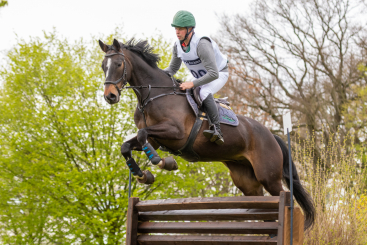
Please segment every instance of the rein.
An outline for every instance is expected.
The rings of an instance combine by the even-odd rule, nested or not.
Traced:
[[[172,75],[171,77],[170,77],[173,83],[173,86],[152,86],[150,85],[146,86],[140,85],[142,86],[128,86],[123,88],[128,89],[132,89],[138,94],[139,94],[138,98],[140,98],[140,107],[139,104],[137,106],[138,110],[142,113],[145,125],[148,127],[146,120],[145,113],[144,113],[146,105],[156,99],[166,96],[171,95],[186,95],[186,93],[176,91],[177,87],[174,79]],[[169,93],[160,94],[154,97],[150,98],[149,98],[151,91],[152,88],[172,88],[173,90],[173,92]],[[145,88],[149,88],[148,95],[143,99],[141,94],[139,90],[137,89],[142,89]]]

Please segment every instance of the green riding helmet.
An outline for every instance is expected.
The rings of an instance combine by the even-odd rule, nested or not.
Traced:
[[[179,10],[175,15],[173,19],[173,21],[171,25],[173,27],[195,27],[196,24],[195,19],[192,13],[189,12],[184,10]]]

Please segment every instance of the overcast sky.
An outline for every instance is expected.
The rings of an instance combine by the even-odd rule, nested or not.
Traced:
[[[124,0],[105,0],[101,1],[93,0],[9,0],[9,5],[0,9],[0,31],[1,35],[0,42],[0,59],[4,58],[3,53],[14,45],[16,41],[16,35],[20,38],[29,38],[29,36],[43,36],[42,31],[52,31],[53,27],[63,36],[73,40],[81,37],[88,38],[93,35],[98,37],[101,34],[107,35],[113,32],[116,26],[124,25],[124,30],[130,38],[134,35],[138,37],[144,35],[148,36],[159,31],[169,40],[175,40],[175,34],[174,30],[170,25],[174,15],[179,10],[187,10],[193,13],[196,19],[197,27],[197,31],[203,34],[214,35],[219,26],[217,14],[227,13],[229,14],[240,13],[244,13],[248,11],[249,5],[253,0],[145,0],[128,1]]]

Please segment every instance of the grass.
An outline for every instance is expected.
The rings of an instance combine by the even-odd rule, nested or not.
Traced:
[[[366,171],[362,169],[361,158],[361,154],[355,150],[352,137],[348,136],[341,140],[340,135],[333,135],[328,143],[322,145],[318,162],[314,162],[314,150],[315,142],[326,142],[323,138],[319,136],[316,141],[315,135],[310,135],[306,141],[302,141],[296,136],[297,143],[292,150],[292,157],[299,170],[300,177],[311,194],[315,203],[317,215],[313,229],[306,232],[304,244],[311,245],[341,244],[346,245],[367,244],[367,196],[365,195]]]

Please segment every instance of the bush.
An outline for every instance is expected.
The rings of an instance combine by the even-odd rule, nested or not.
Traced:
[[[364,189],[364,177],[366,173],[362,166],[359,152],[355,150],[352,136],[347,136],[342,141],[340,135],[332,135],[329,142],[321,141],[325,143],[321,149],[321,160],[317,163],[313,163],[313,151],[315,143],[314,138],[311,134],[306,141],[300,141],[300,138],[296,136],[296,144],[293,150],[293,159],[300,169],[300,176],[313,198],[315,203],[317,214],[314,227],[305,234],[305,240],[304,244],[314,245],[327,244],[341,244],[346,245],[351,244],[367,244],[367,197],[363,195]]]

